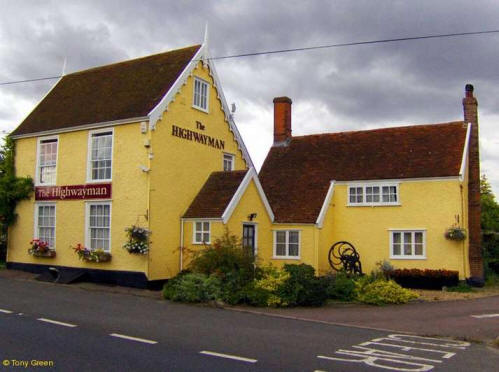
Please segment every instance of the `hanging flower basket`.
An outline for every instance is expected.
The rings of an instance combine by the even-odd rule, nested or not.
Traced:
[[[50,248],[48,243],[40,240],[38,239],[33,239],[30,243],[31,247],[28,250],[28,254],[29,254],[35,257],[48,258],[52,258],[56,257],[56,251]]]
[[[445,233],[446,240],[447,239],[457,241],[461,241],[466,239],[466,230],[462,228],[456,227],[452,227],[454,228],[449,228]]]
[[[94,249],[94,250],[84,247],[82,244],[78,243],[75,247],[71,247],[75,252],[78,256],[79,259],[84,261],[100,263],[101,262],[110,262],[112,257],[110,253],[106,252],[102,249]]]
[[[130,227],[125,229],[128,238],[127,242],[122,247],[127,250],[130,254],[140,254],[144,255],[148,253],[149,249],[149,236],[151,233],[150,231],[144,228],[133,225]]]

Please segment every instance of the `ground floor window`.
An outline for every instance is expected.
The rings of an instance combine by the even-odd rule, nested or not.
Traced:
[[[274,258],[299,258],[300,254],[300,231],[294,230],[278,230],[274,232]]]
[[[426,258],[426,231],[422,230],[395,230],[390,232],[390,254],[391,258],[419,259]]]
[[[86,219],[87,217],[87,247],[91,249],[102,249],[107,252],[110,252],[111,212],[111,203],[107,202],[91,202],[93,203],[87,203]]]
[[[44,242],[46,242],[51,249],[55,249],[55,240],[56,218],[56,208],[55,204],[42,203],[44,204],[35,204],[35,237]]]
[[[192,224],[194,225],[193,234],[193,240],[194,244],[210,244],[210,222],[206,221],[196,221]]]

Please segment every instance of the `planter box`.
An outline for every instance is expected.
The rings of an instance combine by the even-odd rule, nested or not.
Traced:
[[[457,228],[451,228],[446,231],[445,234],[446,239],[451,240],[457,241],[461,241],[466,239],[466,231],[465,229]]]
[[[87,254],[83,255],[83,260],[89,262],[94,262],[98,263],[103,262],[110,262],[112,257],[110,253],[105,252],[103,253],[97,253]]]
[[[35,257],[46,258],[52,258],[56,257],[56,251],[51,249],[50,250],[42,252],[38,251],[32,251],[29,253]]]

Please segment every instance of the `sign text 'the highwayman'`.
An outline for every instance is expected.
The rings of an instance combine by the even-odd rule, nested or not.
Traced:
[[[192,141],[193,141],[209,146],[213,147],[217,149],[224,149],[225,144],[223,140],[220,140],[207,135],[203,134],[187,129],[181,128],[173,124],[172,129],[172,135],[175,136]]]

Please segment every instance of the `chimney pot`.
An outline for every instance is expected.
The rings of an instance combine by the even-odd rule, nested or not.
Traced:
[[[292,100],[288,97],[277,97],[273,99],[274,107],[274,146],[287,146],[291,139],[292,134],[291,121],[291,110]]]

